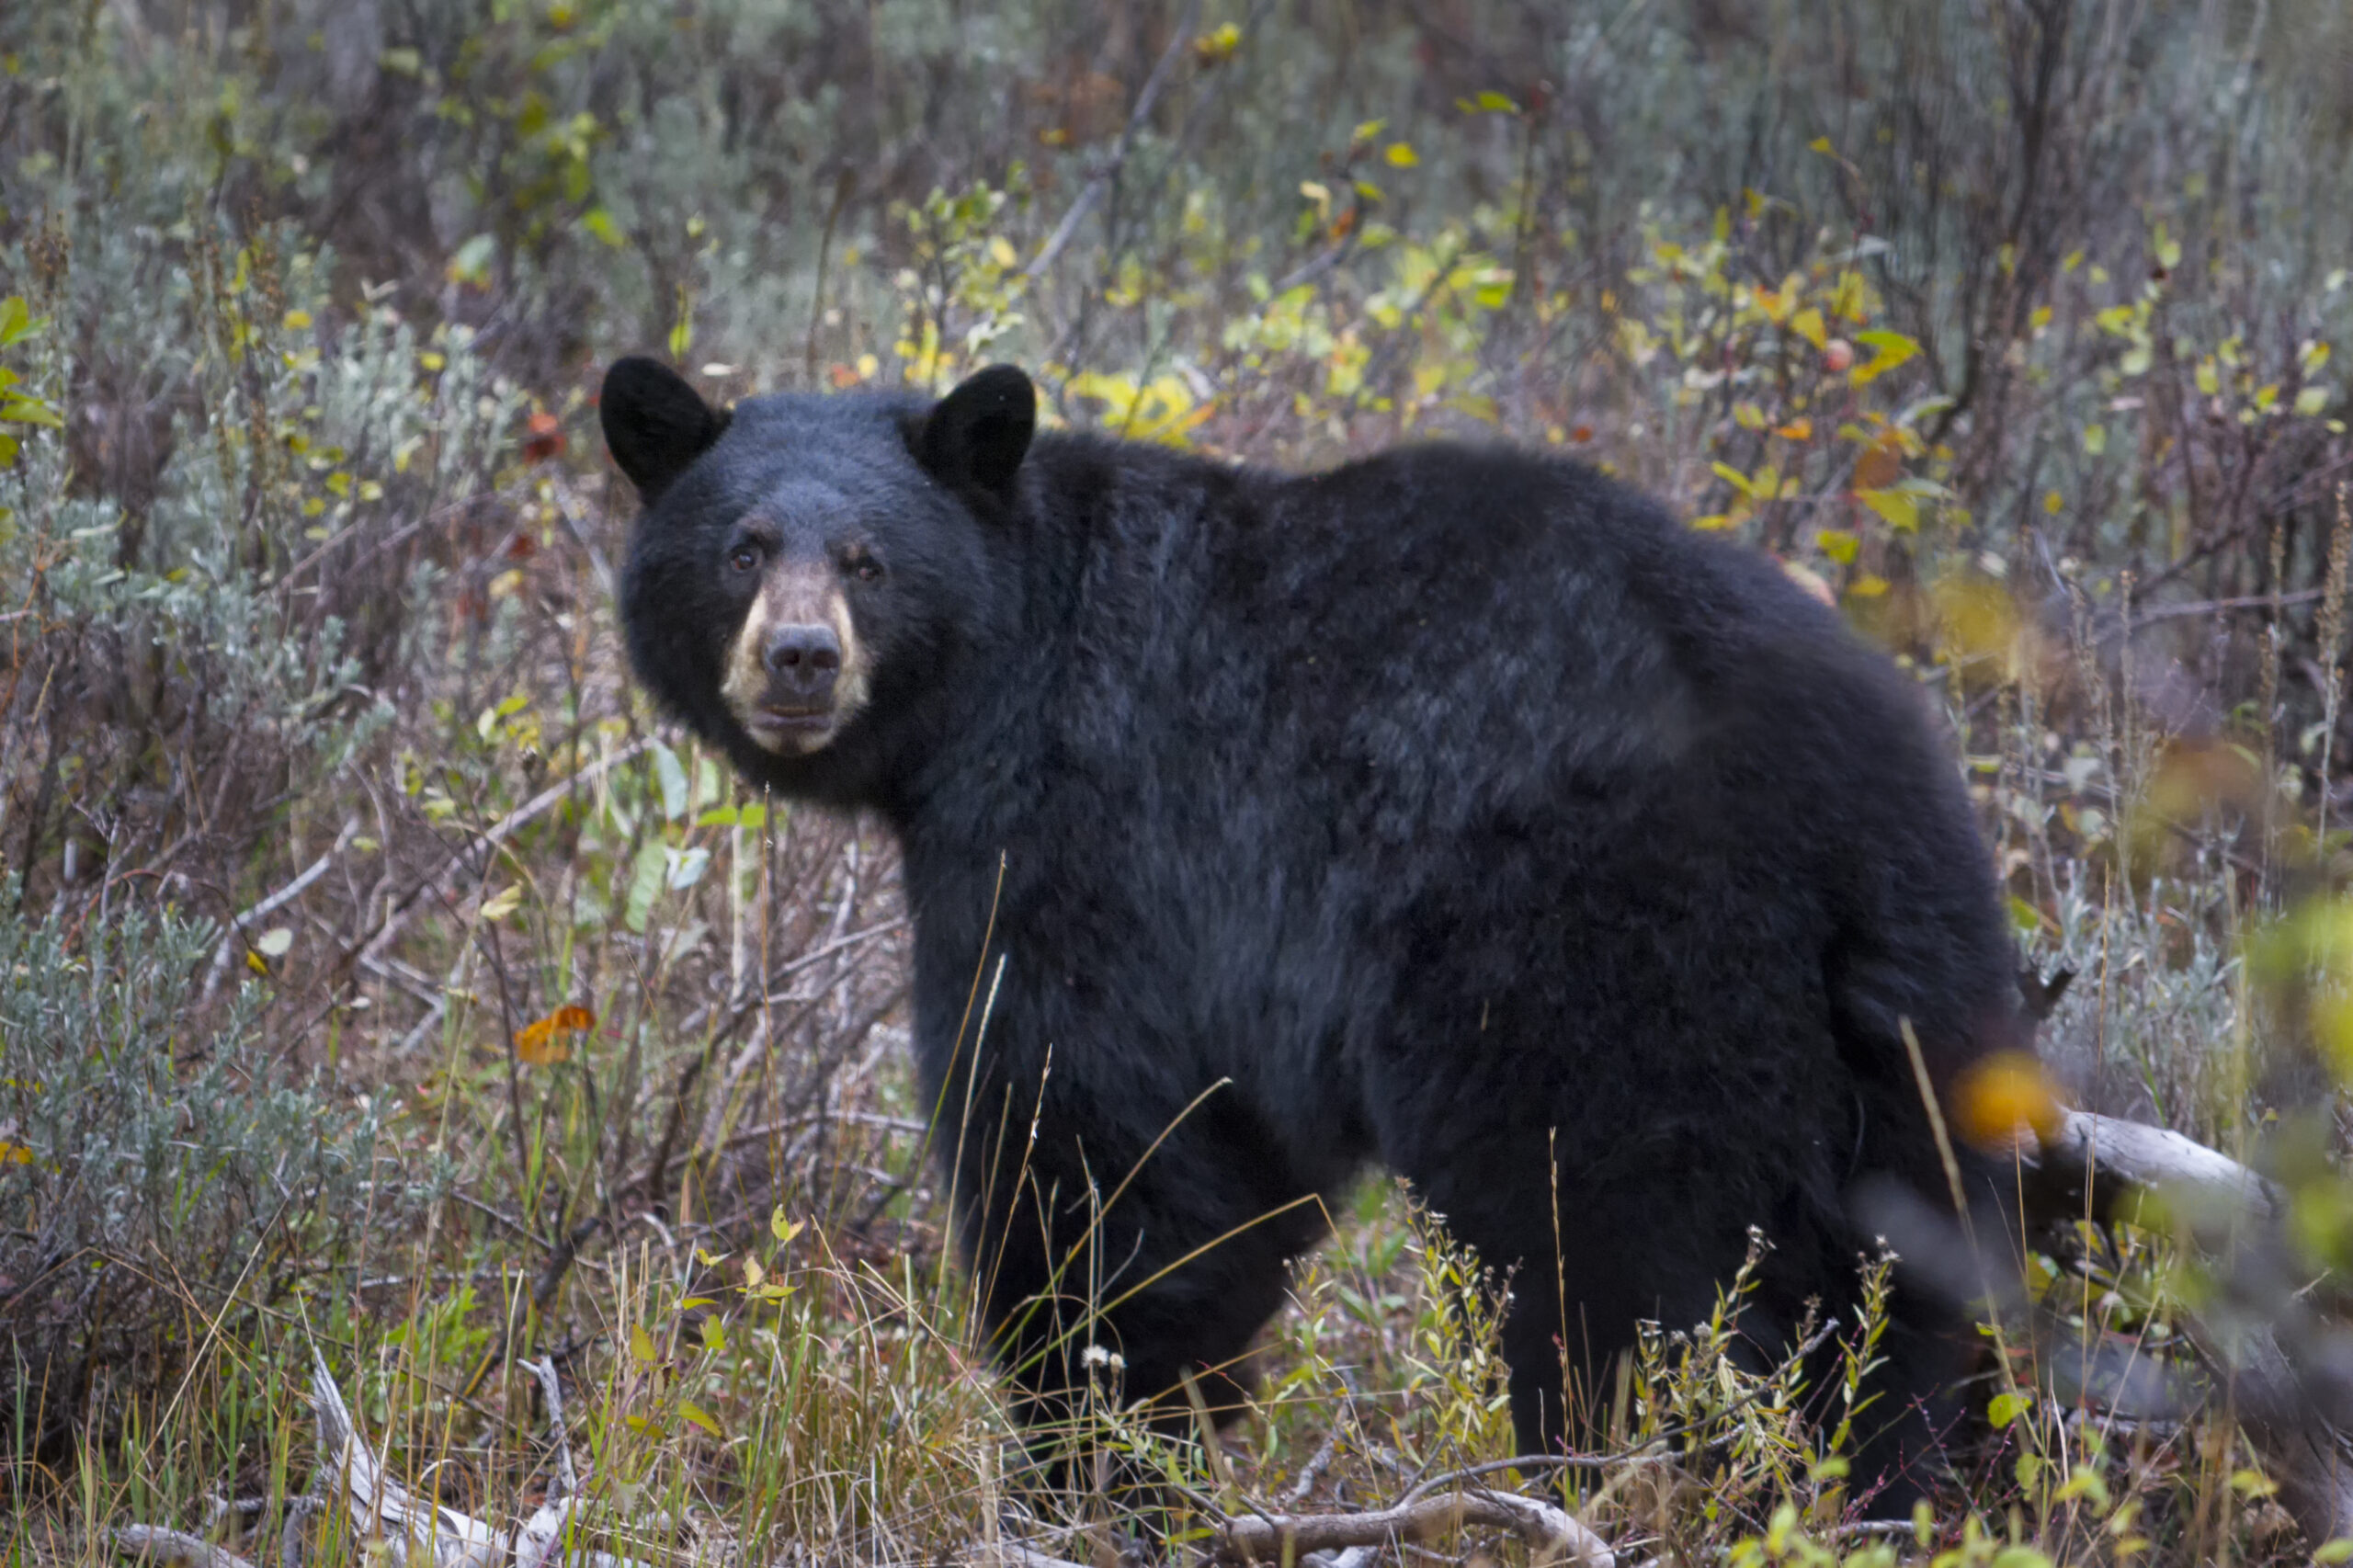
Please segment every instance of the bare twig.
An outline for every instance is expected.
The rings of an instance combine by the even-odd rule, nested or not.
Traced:
[[[635,758],[652,746],[652,737],[642,738],[580,769],[545,790],[468,843],[453,850],[442,869],[415,888],[361,944],[356,960],[363,963],[379,958],[419,907],[453,883],[467,870],[471,849],[481,851],[481,864],[485,872],[497,849],[518,829],[569,798],[577,788]]]
[[[243,947],[242,934],[299,896],[323,877],[359,828],[358,817],[347,820],[332,846],[290,882],[229,921],[199,1000],[208,1003],[213,998],[229,971],[236,951]]]
[[[1199,0],[1191,0],[1172,31],[1170,39],[1149,76],[1109,157],[1097,167],[1037,256],[1025,267],[1023,277],[1033,281],[1043,275],[1068,247],[1083,222],[1100,204],[1126,160],[1140,129],[1146,123],[1194,31],[1200,11]]]

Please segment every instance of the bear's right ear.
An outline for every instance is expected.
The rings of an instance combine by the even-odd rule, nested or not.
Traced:
[[[649,506],[668,484],[717,440],[729,421],[726,413],[713,410],[678,373],[651,358],[633,356],[618,360],[605,375],[599,398],[599,415],[606,443],[619,465]]]

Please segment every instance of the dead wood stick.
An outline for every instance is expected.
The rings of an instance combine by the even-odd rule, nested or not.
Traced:
[[[2281,1198],[2270,1182],[2232,1159],[2177,1132],[2092,1113],[2066,1110],[2056,1136],[2022,1160],[2037,1185],[2029,1200],[2040,1217],[2108,1219],[2118,1202],[2136,1188],[2188,1190],[2209,1201],[2222,1201],[2257,1219],[2271,1220],[2279,1217]]]
[[[2214,1374],[2218,1392],[2280,1486],[2279,1500],[2314,1546],[2353,1531],[2353,1339],[2313,1312],[2279,1227],[2285,1215],[2285,1198],[2275,1186],[2242,1164],[2176,1132],[2069,1109],[2054,1135],[2021,1161],[2029,1178],[2025,1199],[2032,1217],[2046,1220],[2111,1219],[2128,1195],[2142,1188],[2172,1195],[2189,1225],[2189,1238],[2214,1261],[2215,1299],[2183,1315],[2190,1341]]]
[[[250,1562],[233,1552],[193,1536],[163,1528],[131,1524],[115,1528],[111,1533],[119,1551],[127,1556],[174,1568],[256,1568]]]
[[[1615,1555],[1602,1540],[1573,1517],[1552,1504],[1507,1493],[1469,1490],[1433,1496],[1408,1505],[1361,1513],[1299,1516],[1255,1515],[1232,1518],[1222,1530],[1225,1545],[1245,1560],[1270,1561],[1339,1549],[1378,1546],[1389,1541],[1423,1542],[1468,1528],[1505,1528],[1519,1536],[1529,1547],[1532,1563],[1556,1568],[1615,1568]]]

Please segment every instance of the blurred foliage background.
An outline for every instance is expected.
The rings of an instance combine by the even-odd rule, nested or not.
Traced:
[[[1954,718],[2029,965],[2078,971],[2044,1028],[2044,1055],[2079,1104],[2182,1129],[2291,1178],[2314,1267],[2347,1250],[2343,1077],[2353,1065],[2353,922],[2334,900],[2347,869],[2346,359],[2353,302],[2353,13],[2336,0],[1193,0],[1159,6],[1017,0],[36,0],[0,10],[0,1467],[12,1561],[108,1556],[92,1526],[135,1517],[242,1540],[311,1482],[301,1380],[319,1344],[399,1472],[502,1518],[546,1483],[530,1357],[563,1368],[605,1539],[654,1558],[696,1549],[910,1562],[992,1539],[1024,1496],[950,1266],[903,1061],[905,919],[879,828],[747,796],[715,758],[657,725],[626,679],[610,597],[634,499],[600,454],[592,400],[601,366],[628,350],[667,353],[712,395],[949,381],[991,358],[1031,368],[1055,420],[1249,461],[1317,465],[1410,437],[1514,438],[1599,463],[1767,551],[1910,666]],[[1914,1535],[1841,1534],[1838,1470],[1789,1420],[1795,1400],[1705,1333],[1660,1340],[1621,1410],[1630,1444],[1679,1431],[1678,1460],[1586,1493],[1587,1517],[1639,1554],[2284,1561],[2302,1551],[2227,1420],[2087,1420],[2083,1392],[2026,1366],[1947,1504]],[[1508,1449],[1466,1261],[1381,1187],[1363,1192],[1266,1347],[1267,1403],[1223,1458],[1140,1432],[1122,1439],[1197,1490],[1359,1504]],[[2039,1260],[2075,1330],[2172,1356],[2166,1240],[2149,1232]]]

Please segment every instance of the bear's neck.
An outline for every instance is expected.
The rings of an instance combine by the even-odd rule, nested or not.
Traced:
[[[877,780],[876,805],[907,844],[989,861],[1040,816],[1056,792],[1120,794],[1129,784],[1118,774],[1150,763],[1108,737],[1132,737],[1149,705],[1139,700],[1168,651],[1166,636],[1149,631],[1198,616],[1209,573],[1202,518],[1212,511],[1213,493],[1230,494],[1245,478],[1237,470],[1166,449],[1054,432],[1039,437],[1025,466],[1016,513],[1003,521],[1005,549],[996,561],[1000,608],[953,653]]]

